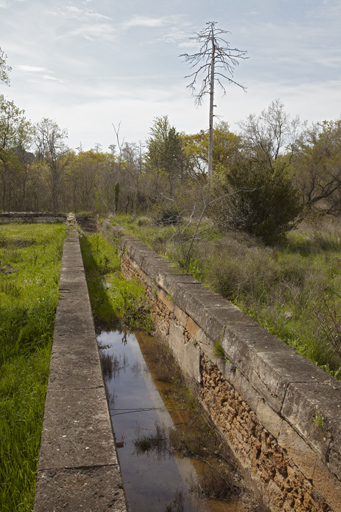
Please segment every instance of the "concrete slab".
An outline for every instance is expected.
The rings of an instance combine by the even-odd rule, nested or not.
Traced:
[[[49,389],[68,389],[76,387],[84,389],[96,388],[104,386],[98,357],[93,357],[83,352],[80,357],[74,354],[74,353],[66,359],[65,354],[56,352],[51,356],[51,366],[49,378]]]
[[[82,468],[40,471],[37,488],[37,493],[41,498],[34,508],[34,512],[74,512],[78,511],[89,512],[103,512],[109,510],[117,512],[125,512],[126,510],[124,493],[118,468],[114,466],[104,467]]]
[[[74,388],[68,389],[49,389],[47,394],[40,455],[38,469],[65,468],[117,464],[117,459],[104,388],[92,389]]]

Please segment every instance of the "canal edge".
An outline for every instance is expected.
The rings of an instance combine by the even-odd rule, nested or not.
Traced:
[[[98,512],[110,509],[116,512],[126,512],[127,508],[102,375],[94,326],[77,230],[74,226],[65,240],[59,286],[60,296],[57,307],[48,386],[45,408],[37,478],[37,487],[33,512],[51,512],[80,510]]]

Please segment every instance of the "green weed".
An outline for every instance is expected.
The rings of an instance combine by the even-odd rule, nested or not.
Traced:
[[[86,273],[88,288],[93,312],[97,323],[114,324],[119,322],[124,327],[137,330],[142,329],[148,332],[153,328],[150,313],[150,305],[142,285],[134,280],[126,281],[120,271],[120,259],[116,246],[100,234],[81,236],[81,247]]]
[[[223,343],[219,340],[214,343],[213,352],[213,353],[215,357],[226,358],[226,357],[222,344]]]
[[[15,511],[25,512],[32,511],[35,491],[37,465],[48,377],[50,356],[54,325],[55,311],[58,300],[58,286],[65,225],[28,225],[12,224],[1,228],[0,253],[0,438],[0,502],[2,511],[11,512]]]

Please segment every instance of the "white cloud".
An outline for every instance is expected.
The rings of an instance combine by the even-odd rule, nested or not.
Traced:
[[[114,41],[116,38],[116,32],[115,28],[108,24],[104,23],[96,23],[92,24],[84,24],[77,27],[65,33],[58,37],[58,39],[63,39],[66,37],[83,37],[89,40],[100,39],[108,41]]]
[[[87,6],[83,1],[81,6],[73,5],[63,6],[49,12],[55,16],[59,16],[67,19],[72,28],[64,30],[66,31],[57,37],[59,39],[63,39],[69,37],[83,37],[90,41],[94,41],[95,39],[113,41],[115,38],[116,31],[111,22],[111,17],[108,16],[95,11]]]
[[[41,67],[32,66],[28,65],[16,65],[16,68],[23,71],[30,72],[42,72],[47,71],[47,68]]]
[[[60,82],[58,83],[63,83],[64,81],[55,77],[48,75],[42,75],[42,78],[46,80],[50,80]]]
[[[58,12],[64,15],[64,17],[85,21],[88,20],[111,20],[111,18],[105,15],[98,13],[91,9],[87,8],[81,8],[74,6],[67,6]]]
[[[175,44],[179,47],[183,47],[192,46],[192,41],[190,41],[188,33],[184,32],[183,30],[179,29],[176,27],[172,27],[166,34],[161,37],[161,40],[166,43]]]
[[[134,16],[134,17],[127,21],[122,24],[123,28],[126,29],[136,27],[151,27],[149,28],[157,27],[161,27],[165,25],[166,23],[166,19],[164,18],[155,18],[143,16]]]
[[[341,16],[341,4],[339,0],[323,0],[322,5],[320,9],[316,10],[314,14],[317,19],[321,20],[321,18],[326,20],[335,21],[340,20]]]

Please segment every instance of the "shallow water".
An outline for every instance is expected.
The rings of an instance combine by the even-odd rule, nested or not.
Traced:
[[[124,335],[118,331],[102,332],[97,337],[101,358],[111,418],[115,435],[126,498],[130,512],[182,512],[241,512],[243,509],[238,501],[229,503],[199,498],[192,489],[199,484],[198,474],[202,469],[197,461],[171,453],[168,449],[168,442],[166,434],[156,449],[142,452],[133,442],[155,434],[157,427],[162,436],[173,425],[186,421],[186,415],[176,408],[175,400],[167,396],[168,384],[153,380],[152,371],[147,351],[153,349],[152,342],[147,335],[138,333],[140,344],[134,334]],[[144,360],[140,345],[146,357]]]

